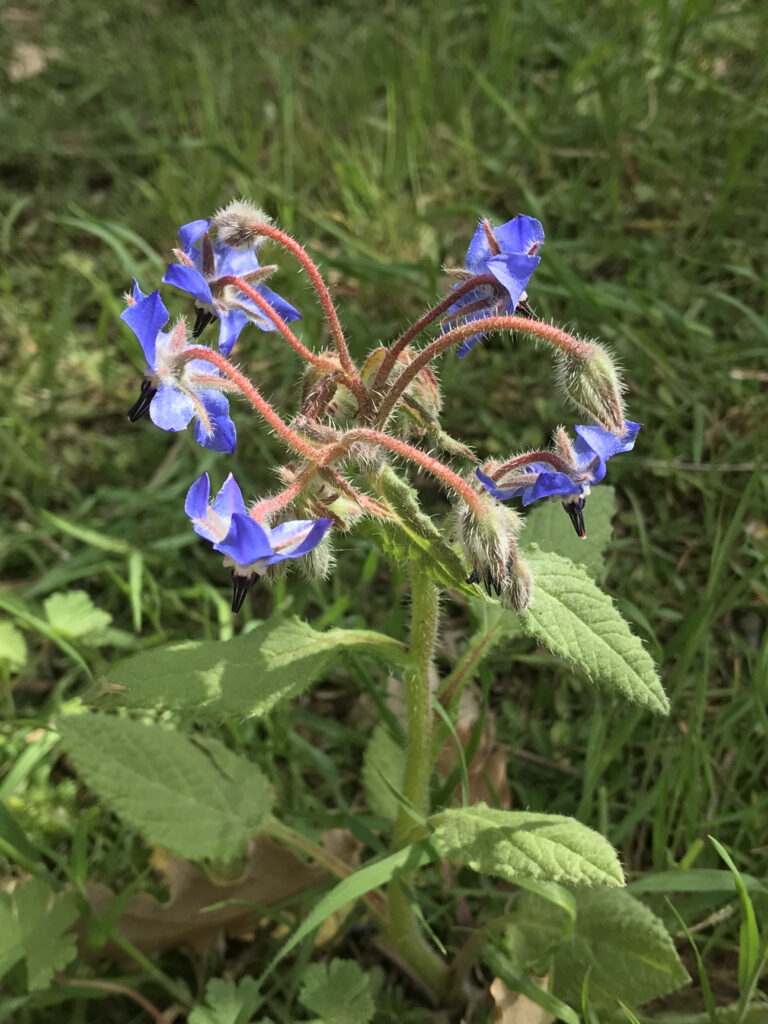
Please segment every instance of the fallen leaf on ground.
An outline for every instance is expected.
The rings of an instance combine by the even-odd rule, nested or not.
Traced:
[[[505,809],[511,807],[511,792],[507,778],[507,764],[509,748],[495,742],[495,718],[489,710],[485,717],[482,734],[471,762],[467,765],[468,785],[468,803],[472,805],[482,802]],[[460,699],[456,733],[464,751],[468,749],[481,712],[480,694],[473,688],[467,688]],[[445,742],[438,758],[437,767],[445,779],[458,761],[458,753],[455,740],[452,735]],[[461,801],[461,786],[456,790],[457,798]]]
[[[289,850],[259,835],[249,845],[243,870],[239,877],[230,881],[213,881],[200,867],[179,857],[154,858],[154,864],[163,870],[167,880],[169,899],[162,903],[149,893],[137,893],[129,898],[113,931],[150,956],[183,945],[201,953],[211,946],[222,932],[230,936],[241,936],[252,931],[262,916],[261,908],[275,906],[325,881],[329,876],[322,867],[304,862]],[[105,915],[117,897],[112,889],[100,883],[88,882],[85,889],[96,916]],[[126,956],[115,943],[109,942],[100,952],[114,960],[127,963]],[[215,910],[205,911],[211,905],[217,905]]]
[[[61,56],[61,51],[56,47],[41,47],[31,43],[18,41],[14,44],[12,56],[7,69],[7,76],[12,83],[17,83],[35,77],[43,71],[49,62]]]
[[[529,999],[524,994],[511,991],[500,978],[495,978],[490,987],[490,993],[496,1006],[492,1024],[549,1024],[555,1019],[545,1010]],[[531,978],[541,990],[547,990],[548,982],[548,976],[540,978]]]

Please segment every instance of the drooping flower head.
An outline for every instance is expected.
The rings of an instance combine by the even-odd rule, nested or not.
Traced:
[[[139,398],[128,414],[130,421],[136,421],[147,412],[154,424],[164,430],[174,432],[182,430],[194,419],[194,438],[203,447],[220,452],[232,453],[235,449],[236,429],[230,417],[228,400],[219,388],[223,381],[217,369],[203,360],[186,360],[181,358],[188,347],[186,322],[180,319],[167,334],[162,331],[170,316],[157,290],[145,296],[135,279],[128,306],[120,318],[129,326],[140,342],[147,364]]]
[[[526,289],[533,273],[540,261],[539,250],[544,240],[543,227],[536,218],[520,215],[493,230],[487,220],[480,221],[467,250],[466,269],[458,272],[458,276],[467,279],[476,275],[491,275],[496,279],[497,285],[482,285],[461,298],[447,313],[447,327],[454,326],[456,321],[469,322],[491,315],[513,315],[517,309],[530,317],[533,313],[527,305]],[[483,336],[479,334],[462,343],[456,352],[459,358],[465,357]]]
[[[491,477],[479,469],[475,469],[476,476],[491,495],[501,501],[520,496],[525,506],[544,498],[560,498],[579,536],[585,537],[583,510],[592,485],[599,483],[606,475],[607,461],[615,455],[632,449],[641,425],[627,420],[624,432],[618,436],[596,425],[578,425],[573,428],[578,438],[572,444],[563,430],[557,432],[554,452],[541,452],[512,459]]]
[[[284,522],[271,529],[255,521],[247,512],[241,491],[231,473],[214,499],[210,501],[211,490],[209,476],[205,473],[197,479],[188,492],[185,503],[185,510],[196,533],[211,542],[214,549],[224,555],[224,565],[232,568],[233,592],[232,610],[238,612],[250,588],[267,567],[291,558],[298,558],[311,552],[322,540],[332,523],[330,518]]]
[[[221,283],[225,277],[240,277],[254,288],[275,310],[284,321],[289,322],[302,317],[298,310],[265,285],[256,283],[272,272],[272,268],[261,267],[253,249],[241,251],[219,241],[212,242],[209,233],[211,220],[203,219],[184,224],[179,230],[180,248],[173,251],[180,262],[169,267],[162,280],[194,296],[197,307],[197,317],[192,337],[198,337],[207,325],[217,318],[220,322],[219,335],[219,348],[224,355],[228,355],[246,324],[250,321],[264,331],[275,330],[274,324],[250,298],[233,286]]]

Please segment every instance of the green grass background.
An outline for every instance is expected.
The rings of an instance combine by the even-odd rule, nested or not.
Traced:
[[[768,663],[768,399],[767,259],[768,255],[768,4],[703,0],[368,3],[70,2],[0,7],[0,79],[24,41],[49,50],[41,73],[3,85],[0,105],[1,600],[22,600],[34,616],[52,592],[80,587],[114,617],[115,645],[87,655],[99,667],[118,651],[184,637],[231,635],[224,571],[187,528],[181,503],[191,480],[206,468],[223,480],[224,464],[191,441],[126,421],[143,367],[136,340],[117,319],[132,275],[148,290],[159,283],[178,224],[207,215],[234,195],[252,196],[312,250],[332,283],[355,356],[393,335],[441,292],[440,264],[460,262],[478,216],[503,221],[521,211],[541,218],[548,237],[529,295],[540,315],[610,343],[627,374],[630,417],[645,424],[634,453],[610,464],[619,502],[607,587],[659,663],[674,709],[664,722],[595,694],[547,659],[519,662],[505,648],[486,671],[502,740],[537,757],[510,759],[516,804],[571,813],[603,830],[621,850],[628,871],[720,865],[705,836],[716,834],[744,870],[765,875]],[[543,443],[558,422],[574,422],[553,391],[548,356],[526,343],[496,340],[460,363],[449,357],[441,365],[446,428],[488,455]],[[290,609],[327,625],[365,622],[396,634],[405,628],[400,586],[363,535],[343,537],[337,574],[327,585],[285,582],[259,593],[249,616]],[[16,719],[2,725],[3,760],[22,753],[25,735],[80,689],[78,665],[24,621],[28,664],[15,678]],[[74,815],[72,792],[52,789],[46,761],[22,774],[9,796],[46,841],[66,843]],[[296,408],[298,360],[274,338],[252,332],[244,336],[238,360],[285,410]],[[238,453],[226,463],[253,494],[272,486],[280,450],[242,408]],[[306,283],[285,260],[275,287],[302,308],[304,341],[320,346],[323,327]],[[727,984],[733,919],[704,933]],[[445,626],[460,642],[467,615],[449,606]],[[122,866],[94,851],[97,872],[129,870],[130,843]],[[353,761],[338,768],[349,783],[358,769]]]

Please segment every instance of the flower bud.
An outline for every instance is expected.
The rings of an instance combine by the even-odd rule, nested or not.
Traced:
[[[557,374],[558,384],[568,401],[602,427],[618,435],[624,431],[624,408],[622,396],[624,386],[611,356],[603,346],[595,343],[583,343],[577,350],[560,353],[558,357]]]
[[[336,560],[330,538],[327,534],[317,546],[298,561],[297,565],[301,573],[310,580],[327,578],[335,566]]]
[[[212,225],[216,230],[218,240],[239,251],[248,251],[260,247],[266,239],[259,230],[263,224],[271,224],[271,218],[248,200],[234,200],[217,212],[212,219]]]
[[[468,582],[482,584],[489,596],[494,592],[516,611],[522,611],[528,603],[532,589],[532,573],[519,558],[516,537],[522,525],[521,517],[510,507],[488,502],[488,514],[481,517],[466,506],[459,512],[458,525],[459,538],[472,570]]]

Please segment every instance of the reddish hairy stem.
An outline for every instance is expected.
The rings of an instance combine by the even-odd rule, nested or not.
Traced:
[[[232,285],[248,296],[271,321],[285,339],[303,359],[321,369],[326,368],[326,364],[322,357],[308,349],[291,330],[268,301],[263,298],[254,288],[241,278],[236,276],[226,276],[219,279],[217,283],[224,285]]]
[[[200,359],[215,365],[233,382],[244,397],[248,399],[263,417],[291,448],[310,461],[318,461],[319,450],[306,442],[289,427],[272,407],[261,395],[256,387],[232,364],[222,354],[203,346],[190,346],[185,350],[183,357],[185,361]]]
[[[496,482],[500,481],[501,477],[517,468],[536,462],[542,462],[553,466],[557,471],[570,476],[574,469],[563,459],[554,453],[546,451],[538,451],[523,454],[508,461],[489,474]]]
[[[475,513],[484,516],[487,510],[484,500],[467,481],[435,458],[408,444],[377,430],[362,428],[352,430],[346,433],[339,444],[332,447],[323,460],[323,466],[348,453],[349,446],[357,442],[367,442],[381,446],[408,460],[417,464],[441,480],[462,498]]]
[[[289,486],[273,497],[264,499],[253,506],[249,513],[254,520],[260,523],[266,515],[284,508],[299,494],[305,485],[317,471],[316,464],[311,463],[300,472]]]
[[[371,387],[371,391],[375,394],[379,389],[385,385],[399,355],[423,329],[429,326],[432,322],[449,309],[451,305],[476,288],[486,284],[498,284],[496,278],[489,274],[473,276],[454,289],[436,305],[429,310],[394,342],[381,364]]]
[[[258,224],[258,233],[275,241],[292,253],[307,273],[323,308],[341,364],[349,379],[349,386],[357,399],[362,410],[369,405],[367,392],[351,359],[341,325],[328,289],[316,265],[304,248],[288,234],[275,226],[266,222]]]
[[[433,359],[448,348],[478,334],[506,330],[534,336],[551,344],[566,354],[585,357],[593,350],[592,346],[573,337],[561,329],[549,324],[523,317],[506,315],[485,317],[455,328],[436,339],[423,349],[396,380],[382,403],[377,416],[379,424],[385,423],[397,401],[420,371]]]

